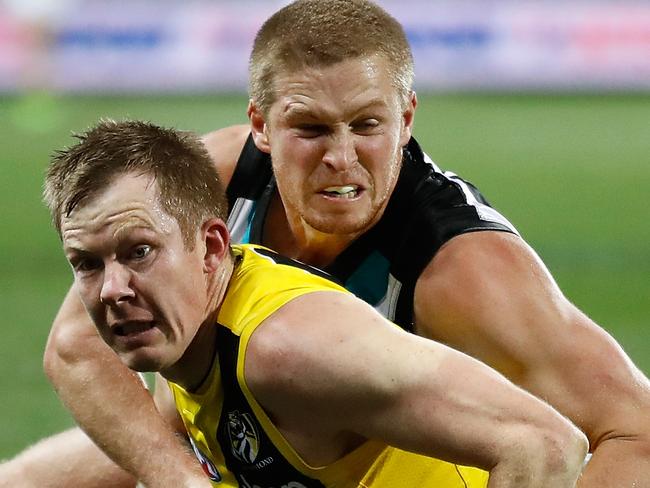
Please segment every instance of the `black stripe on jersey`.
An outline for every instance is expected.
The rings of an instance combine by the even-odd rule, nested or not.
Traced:
[[[468,202],[468,197],[459,183],[452,178],[436,171],[432,165],[426,162],[422,150],[413,138],[404,151],[404,164],[395,190],[384,215],[379,224],[380,238],[377,245],[381,246],[392,264],[391,273],[402,282],[410,282],[414,285],[422,272],[442,245],[458,235],[470,232],[493,230],[514,233],[514,229],[502,223],[482,219],[475,205]],[[473,187],[469,187],[471,192],[478,202],[487,203],[483,196]]]
[[[251,134],[249,135],[242,150],[237,164],[226,190],[229,207],[231,210],[237,198],[244,198],[252,200],[256,200],[261,194],[268,183],[272,175],[272,168],[269,155],[260,151],[255,145]]]
[[[275,446],[257,419],[240,386],[236,375],[240,338],[223,326],[218,326],[217,335],[217,349],[223,392],[223,403],[216,436],[223,453],[228,470],[235,475],[240,487],[253,487],[268,488],[286,486],[304,486],[304,488],[326,488],[320,481],[307,477],[291,465]]]
[[[324,278],[337,284],[343,286],[339,281],[338,278],[320,269],[293,259],[287,257],[277,253],[276,252],[266,248],[253,248],[253,251],[261,255],[270,259],[278,264],[290,266],[298,268],[320,277]]]

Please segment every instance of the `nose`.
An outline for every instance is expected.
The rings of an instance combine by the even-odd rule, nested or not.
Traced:
[[[107,305],[117,305],[122,302],[127,301],[136,296],[131,284],[131,275],[130,271],[117,262],[106,265],[104,272],[104,279],[100,295],[101,302]]]
[[[354,138],[353,134],[351,134],[346,130],[342,130],[331,134],[328,138],[327,144],[323,158],[323,162],[330,168],[335,171],[344,171],[350,168],[357,160]]]

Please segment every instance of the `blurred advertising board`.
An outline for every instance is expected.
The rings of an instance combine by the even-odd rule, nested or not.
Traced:
[[[271,0],[207,1],[138,0],[130,2],[113,0],[0,0],[0,91],[43,89],[68,92],[237,91],[246,89],[248,56],[256,30],[269,15],[288,2]],[[378,2],[402,22],[413,47],[416,64],[416,87],[421,90],[494,90],[575,89],[650,90],[650,2],[632,1],[594,1],[384,0]]]

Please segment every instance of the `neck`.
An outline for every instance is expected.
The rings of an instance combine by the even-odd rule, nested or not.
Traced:
[[[347,234],[331,234],[320,232],[309,225],[299,216],[288,216],[277,192],[272,200],[266,217],[262,239],[264,245],[288,257],[293,258],[314,266],[323,268],[332,263],[341,252],[347,248],[361,233]]]
[[[234,259],[229,248],[217,271],[208,275],[207,280],[207,291],[206,293],[208,298],[205,312],[206,320],[212,322],[216,321],[220,307],[223,301],[234,270]]]
[[[220,307],[224,299],[234,268],[234,261],[229,252],[217,271],[208,275],[206,292],[207,296],[205,317],[184,353],[179,360],[170,367],[160,372],[166,379],[181,386],[188,391],[193,391],[199,388],[203,384],[211,369],[214,360],[216,348],[216,323]]]
[[[207,377],[210,371],[214,361],[216,349],[216,327],[215,322],[206,322],[202,323],[189,345],[179,360],[172,366],[160,372],[164,378],[182,387],[186,390],[191,392],[199,389]]]

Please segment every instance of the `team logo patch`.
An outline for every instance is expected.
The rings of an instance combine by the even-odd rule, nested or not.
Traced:
[[[197,446],[192,438],[190,436],[189,440],[193,450],[198,460],[199,460],[203,470],[210,480],[216,482],[221,482],[222,478],[219,472],[214,464]]]
[[[240,461],[251,464],[254,463],[259,451],[259,436],[253,420],[250,414],[246,413],[241,413],[236,410],[228,413],[228,421],[227,426],[233,455]]]

